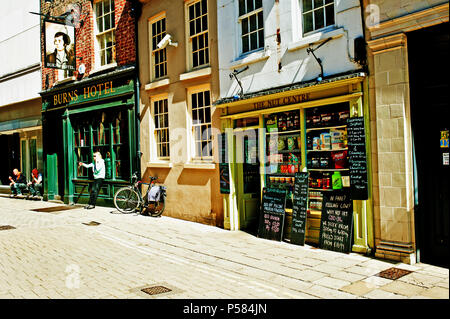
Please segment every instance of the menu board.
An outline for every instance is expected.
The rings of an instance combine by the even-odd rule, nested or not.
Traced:
[[[219,169],[220,191],[221,194],[230,194],[230,174],[229,165],[227,157],[227,144],[226,133],[218,134],[219,156]]]
[[[305,235],[307,214],[308,192],[308,180],[309,174],[306,172],[303,172],[295,174],[295,180],[293,192],[293,202],[292,225],[291,232],[290,243],[302,245],[306,244],[305,243]]]
[[[320,248],[335,251],[348,253],[351,252],[353,224],[353,209],[352,200],[348,191],[340,190],[335,190],[337,191],[324,192],[323,196],[321,222],[320,227],[319,244]]]
[[[347,128],[348,132],[348,144],[349,164],[350,188],[352,199],[357,200],[368,200],[368,184],[367,173],[366,150],[365,139],[364,118],[361,117],[348,118],[348,124]]]
[[[259,224],[258,231],[258,237],[273,240],[281,241],[284,224],[285,213],[286,191],[285,189],[273,188],[263,188],[261,208]]]

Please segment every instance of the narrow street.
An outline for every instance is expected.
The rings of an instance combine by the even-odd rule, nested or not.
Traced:
[[[352,253],[344,254],[318,249],[307,245],[301,246],[261,239],[241,231],[232,232],[213,227],[166,217],[154,218],[133,214],[123,215],[112,208],[100,207],[89,211],[79,207],[72,209],[38,212],[33,209],[57,207],[63,204],[0,197],[0,226],[11,226],[15,228],[0,231],[0,298],[5,299],[79,299],[139,299],[143,298],[182,299],[342,299],[356,298],[371,299],[416,298],[449,299],[449,269],[423,264],[409,265],[384,261]],[[412,272],[396,280],[379,277],[379,272],[393,267]],[[140,290],[157,286],[165,292],[149,295]]]

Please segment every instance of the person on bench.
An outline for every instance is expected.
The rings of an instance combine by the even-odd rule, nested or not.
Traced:
[[[31,178],[31,182],[28,183],[28,188],[30,192],[29,198],[38,198],[42,196],[42,175],[36,168],[32,170]]]
[[[13,177],[9,176],[10,183],[11,193],[10,197],[15,197],[19,195],[22,195],[22,191],[26,189],[27,187],[27,183],[26,178],[16,167],[13,171]]]

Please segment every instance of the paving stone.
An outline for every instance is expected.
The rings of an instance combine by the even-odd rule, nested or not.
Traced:
[[[397,280],[383,286],[379,289],[386,291],[405,296],[409,297],[417,295],[421,295],[422,293],[426,291],[426,288],[421,287],[407,283],[403,282]]]
[[[377,286],[373,284],[367,282],[361,281],[359,281],[340,288],[340,290],[346,292],[359,296],[363,296],[367,294],[373,290],[377,288]]]
[[[449,289],[447,289],[440,287],[432,287],[422,292],[421,295],[429,298],[438,299],[449,299]]]

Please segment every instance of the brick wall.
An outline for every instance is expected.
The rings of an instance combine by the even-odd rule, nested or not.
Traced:
[[[69,5],[73,3],[78,3],[82,5],[82,11],[81,18],[83,25],[76,29],[75,33],[76,39],[76,69],[84,62],[86,69],[85,76],[88,76],[95,67],[95,54],[94,50],[95,44],[95,38],[93,6],[92,2],[88,0],[75,1],[71,0],[55,0],[53,4],[41,0],[41,13],[53,16],[58,16],[64,13]],[[134,19],[131,15],[131,1],[123,0],[115,0],[115,20],[116,30],[115,34],[116,58],[116,62],[118,66],[134,64],[136,60]],[[44,67],[44,25],[42,21],[41,40],[42,78],[42,90],[47,89],[45,84],[47,76],[49,80],[49,89],[58,79],[58,70]],[[76,70],[73,75],[78,75]]]

